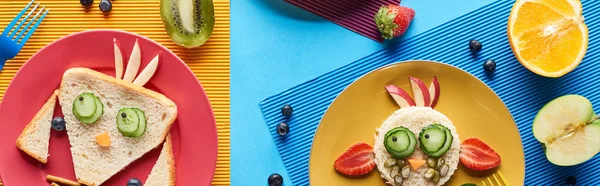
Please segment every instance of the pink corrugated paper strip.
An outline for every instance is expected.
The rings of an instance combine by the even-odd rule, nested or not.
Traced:
[[[383,5],[394,4],[399,5],[401,0],[285,0],[285,1],[323,17],[337,24],[364,36],[379,42],[383,42],[383,41],[374,21],[374,16],[378,10]]]

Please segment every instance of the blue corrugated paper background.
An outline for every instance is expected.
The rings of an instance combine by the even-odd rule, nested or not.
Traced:
[[[566,185],[566,178],[573,175],[577,177],[577,185],[600,185],[600,169],[600,158],[596,157],[580,165],[569,167],[555,166],[547,161],[539,144],[532,134],[531,125],[537,111],[548,101],[565,94],[580,94],[591,100],[597,112],[600,104],[600,65],[600,57],[597,40],[598,36],[600,9],[600,0],[582,0],[585,22],[589,28],[589,45],[587,53],[581,64],[572,72],[558,79],[545,78],[532,73],[521,66],[512,53],[506,33],[507,20],[514,1],[510,0],[500,0],[411,38],[404,40],[397,46],[374,53],[340,68],[266,99],[259,104],[282,159],[295,186],[309,185],[308,170],[309,155],[313,137],[321,118],[330,104],[342,90],[358,78],[371,71],[385,65],[396,62],[415,59],[440,61],[460,68],[474,75],[491,87],[507,105],[517,124],[523,143],[526,165],[525,186]],[[276,126],[284,120],[280,109],[285,103],[294,107],[294,115],[289,119],[290,133],[284,138],[279,137],[275,130]],[[471,39],[477,39],[483,43],[483,50],[476,55],[470,54],[467,43]],[[483,60],[494,59],[497,63],[497,71],[489,76],[482,69]]]

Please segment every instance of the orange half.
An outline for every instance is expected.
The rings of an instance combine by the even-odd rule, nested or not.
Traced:
[[[588,29],[584,22],[582,14],[582,6],[580,0],[517,0],[510,14],[508,24],[508,36],[511,47],[515,55],[521,64],[531,71],[537,74],[548,77],[561,77],[574,69],[582,60],[585,55],[588,45]]]

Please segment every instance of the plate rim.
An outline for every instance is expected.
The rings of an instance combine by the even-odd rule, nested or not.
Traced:
[[[214,166],[211,166],[211,170],[212,174],[210,176],[209,182],[206,184],[210,184],[214,178],[216,171],[218,158],[218,133],[216,123],[216,119],[214,115],[214,111],[211,103],[205,90],[200,81],[196,78],[194,73],[184,61],[177,55],[172,51],[166,47],[152,39],[148,37],[133,32],[129,32],[124,30],[112,29],[90,29],[71,33],[67,35],[61,37],[49,43],[40,49],[31,56],[19,69],[9,83],[2,98],[4,98],[8,95],[12,95],[11,87],[13,87],[14,81],[15,78],[19,77],[22,72],[22,69],[31,65],[29,62],[41,53],[46,50],[51,46],[61,41],[66,40],[79,35],[83,34],[96,33],[111,32],[113,33],[129,35],[137,38],[141,38],[151,43],[157,45],[161,49],[174,56],[175,56],[178,62],[185,67],[186,72],[193,75],[196,80],[195,83],[199,86],[202,91],[202,99],[206,100],[210,112],[209,113],[211,117],[209,117],[210,121],[211,127],[212,128],[210,132],[215,134],[215,140],[214,149],[217,149],[217,150],[211,158]],[[0,113],[4,108],[4,101],[0,101]],[[163,146],[160,144],[158,147]],[[1,150],[0,154],[2,154]],[[2,177],[0,174],[0,178]]]
[[[469,76],[473,77],[483,84],[484,84],[487,89],[491,90],[495,97],[499,99],[504,107],[509,113],[512,122],[517,130],[519,137],[520,144],[520,148],[524,155],[525,155],[521,133],[515,120],[512,113],[505,103],[492,88],[480,79],[468,72],[464,70],[453,65],[437,61],[431,60],[421,60],[415,59],[417,60],[406,60],[394,62],[382,66],[374,69],[364,74],[357,78],[344,88],[335,98],[328,106],[320,120],[312,139],[310,153],[309,152],[308,170],[309,184],[313,185],[312,184],[311,173],[310,174],[311,167],[310,169],[312,159],[313,151],[313,146],[315,139],[323,120],[325,115],[329,112],[331,106],[334,102],[338,100],[339,96],[358,81],[366,76],[376,72],[377,71],[392,67],[393,66],[400,65],[408,63],[423,63],[436,64],[445,66],[456,69],[463,72]],[[524,174],[525,172],[525,156],[522,157],[524,162],[523,169]],[[523,185],[525,181],[523,178]]]

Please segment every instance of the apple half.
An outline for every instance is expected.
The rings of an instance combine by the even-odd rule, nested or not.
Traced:
[[[420,106],[425,107],[430,106],[431,100],[429,91],[425,83],[421,80],[417,78],[411,77],[409,77],[409,78],[411,85],[416,106]]]
[[[585,97],[578,95],[566,95],[557,98],[546,104],[537,114],[534,120],[532,128],[533,134],[537,140],[543,144],[547,159],[553,164],[561,166],[570,166],[582,163],[590,159],[597,154],[600,150],[600,121],[598,121],[591,102]]]
[[[415,103],[410,96],[406,91],[394,85],[387,85],[389,86],[385,86],[385,87],[388,92],[400,107],[403,108],[414,106],[415,106]]]

